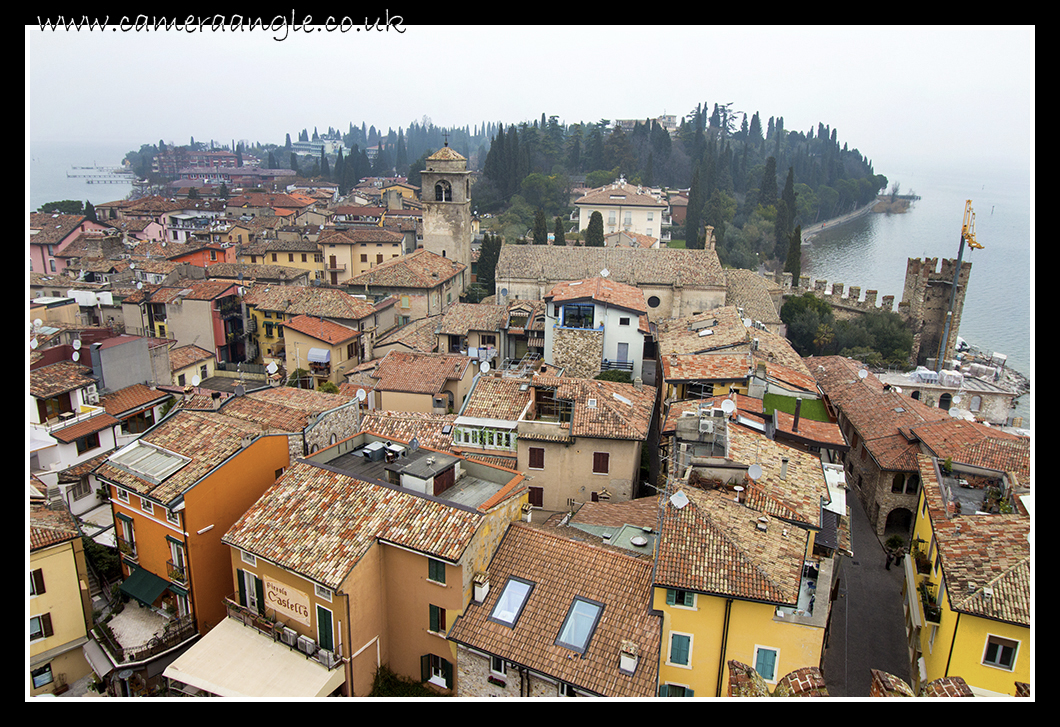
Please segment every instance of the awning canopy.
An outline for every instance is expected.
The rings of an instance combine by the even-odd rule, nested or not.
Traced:
[[[231,618],[226,618],[167,667],[162,675],[219,696],[242,698],[302,698],[325,697],[344,683],[345,669],[340,665],[331,670],[280,642],[275,641]]]
[[[169,586],[169,582],[143,568],[137,568],[123,582],[119,587],[122,592],[135,599],[145,606],[151,607],[155,601]]]
[[[308,353],[308,359],[310,363],[329,363],[331,353],[329,349],[311,348]]]

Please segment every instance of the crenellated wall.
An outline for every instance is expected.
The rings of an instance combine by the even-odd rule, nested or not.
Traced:
[[[774,280],[783,290],[783,297],[803,295],[810,292],[831,306],[837,319],[847,320],[872,311],[895,312],[911,324],[914,336],[912,359],[918,366],[939,355],[939,344],[943,337],[957,260],[932,258],[909,258],[901,302],[895,307],[893,295],[884,295],[877,305],[878,291],[869,288],[861,299],[861,286],[850,286],[844,295],[845,284],[816,279],[811,287],[809,276],[803,275],[795,286],[790,272],[778,273]],[[953,310],[953,319],[943,359],[951,359],[954,355],[971,263],[963,260]]]

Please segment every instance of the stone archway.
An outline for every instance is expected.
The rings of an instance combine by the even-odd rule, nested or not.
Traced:
[[[884,527],[883,535],[884,539],[892,535],[901,535],[907,542],[912,531],[913,519],[913,513],[908,509],[901,506],[890,511],[887,515]]]

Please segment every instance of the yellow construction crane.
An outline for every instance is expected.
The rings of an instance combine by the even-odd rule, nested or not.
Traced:
[[[971,249],[982,249],[982,245],[978,243],[975,238],[975,215],[971,205],[971,200],[967,200],[962,228],[962,244],[966,242]]]
[[[960,242],[959,250],[951,293],[950,303],[947,312],[943,336],[939,343],[937,354],[936,372],[941,372],[944,362],[944,357],[948,351],[948,343],[953,314],[953,310],[957,292],[965,244],[971,249],[984,249],[975,239],[975,217],[971,200],[966,200],[966,204]]]

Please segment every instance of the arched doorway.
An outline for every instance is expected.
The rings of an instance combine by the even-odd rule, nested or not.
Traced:
[[[895,508],[889,512],[887,516],[883,535],[884,539],[892,535],[900,535],[908,542],[912,527],[913,521],[913,513],[909,510],[905,508]]]

